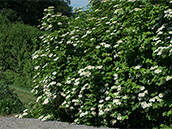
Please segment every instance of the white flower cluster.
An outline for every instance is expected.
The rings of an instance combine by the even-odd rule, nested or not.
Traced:
[[[164,18],[167,17],[172,17],[172,10],[170,9],[167,10],[163,12],[165,13]],[[170,2],[171,2],[171,1],[170,0]]]
[[[168,81],[172,79],[172,76],[167,76],[166,79],[166,81]]]
[[[157,99],[157,102],[161,102],[163,100],[160,98],[163,98],[163,94],[161,92],[159,95],[149,99],[149,102],[155,102]]]
[[[153,66],[149,69],[152,70],[153,70],[159,67],[158,66],[157,64],[156,66]]]
[[[29,110],[27,109],[26,108],[23,112],[22,116],[27,116],[28,115],[27,111]]]
[[[45,121],[51,118],[51,117],[52,116],[48,115],[44,117],[42,116],[41,115],[38,119],[42,120],[40,121]]]
[[[81,88],[80,93],[81,94],[85,89],[89,89],[91,86],[87,83]]]
[[[167,49],[172,48],[172,44],[170,44],[170,45],[166,47],[161,47],[163,46],[158,47],[154,52],[155,53],[157,53],[157,55],[162,55],[164,49],[165,50],[169,50]]]
[[[140,103],[142,104],[141,105],[143,109],[147,108],[152,106],[152,103],[148,103],[145,101]]]
[[[91,72],[87,70],[98,69],[100,69],[104,66],[95,66],[97,67],[93,66],[90,65],[86,67],[79,70],[78,72],[80,75],[81,76],[89,77],[91,74]]]
[[[145,94],[148,94],[148,92],[146,89],[144,92],[138,94],[139,100],[141,100],[144,96],[145,98]]]
[[[114,76],[114,80],[117,80],[118,78],[118,74],[116,73],[112,76]]]
[[[46,98],[42,104],[45,105],[49,103],[49,98]]]
[[[163,101],[162,100],[161,98],[163,98],[163,94],[161,92],[159,95],[149,99],[149,102],[144,101],[142,102],[141,103],[142,108],[144,109],[150,107],[152,107],[152,103],[154,103],[157,99],[157,103],[158,101],[159,103]]]
[[[117,14],[120,10],[124,10],[121,8],[117,9],[114,11],[114,14]]]
[[[72,102],[73,102],[75,106],[79,104],[79,100],[77,99],[73,99]]]
[[[90,34],[91,34],[92,31],[88,31],[90,30],[86,31],[86,34],[81,37],[84,38],[88,36]]]
[[[40,50],[35,51],[32,55],[32,59],[37,59],[39,56],[41,52],[42,54],[42,51]]]
[[[82,113],[81,112],[80,117],[82,117],[88,114],[88,111]]]
[[[140,11],[142,9],[140,8],[134,8],[134,11]]]
[[[140,67],[142,66],[138,65],[133,68],[136,70],[142,68]]]
[[[100,44],[100,45],[106,48],[108,48],[112,45],[108,44],[105,44],[107,43],[103,42],[101,43]]]
[[[114,99],[113,102],[115,105],[121,105],[121,103],[120,99]]]
[[[74,81],[74,85],[77,86],[79,85],[80,81],[79,82],[80,78],[78,78]]]
[[[154,73],[158,74],[162,72],[162,69],[158,68],[158,65],[154,66],[153,65],[150,69],[150,70],[154,70]]]
[[[68,77],[65,83],[66,84],[71,84],[72,80],[71,81],[70,77]]]
[[[156,69],[154,72],[157,74],[161,73],[163,71],[160,69]]]
[[[41,66],[35,66],[35,70],[38,70],[40,67]]]

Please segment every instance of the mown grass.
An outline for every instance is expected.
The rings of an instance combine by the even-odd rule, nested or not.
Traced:
[[[23,102],[26,108],[32,108],[29,106],[29,102],[30,103],[35,101],[35,98],[30,91],[30,89],[23,88],[15,86],[10,85],[11,88],[14,89],[14,93],[16,93],[21,101]]]

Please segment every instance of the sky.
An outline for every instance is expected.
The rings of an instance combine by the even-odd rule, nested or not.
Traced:
[[[86,6],[89,1],[90,0],[71,0],[71,6],[73,7],[77,7]]]

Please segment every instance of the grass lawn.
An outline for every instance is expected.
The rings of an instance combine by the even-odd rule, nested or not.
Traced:
[[[10,86],[13,90],[14,88],[14,91],[18,96],[20,100],[24,103],[26,108],[31,108],[29,105],[30,102],[34,102],[35,100],[35,98],[32,94],[29,89],[25,89],[20,87],[14,86]]]

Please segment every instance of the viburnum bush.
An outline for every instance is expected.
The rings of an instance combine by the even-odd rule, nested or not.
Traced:
[[[80,8],[75,10],[76,17],[67,17],[60,14],[55,14],[52,6],[45,10],[45,15],[42,20],[41,28],[48,33],[40,37],[42,41],[42,47],[32,55],[36,63],[35,68],[38,72],[34,77],[33,87],[32,91],[37,98],[36,102],[32,109],[28,111],[27,117],[35,117],[44,120],[60,120],[73,122],[79,124],[83,124],[96,126],[119,127],[141,127],[145,128],[162,127],[171,127],[172,119],[172,99],[171,95],[172,83],[172,12],[172,1],[168,1],[160,0],[156,1],[150,0],[112,0],[114,1],[99,2],[95,1],[90,3],[91,7],[84,11]]]

